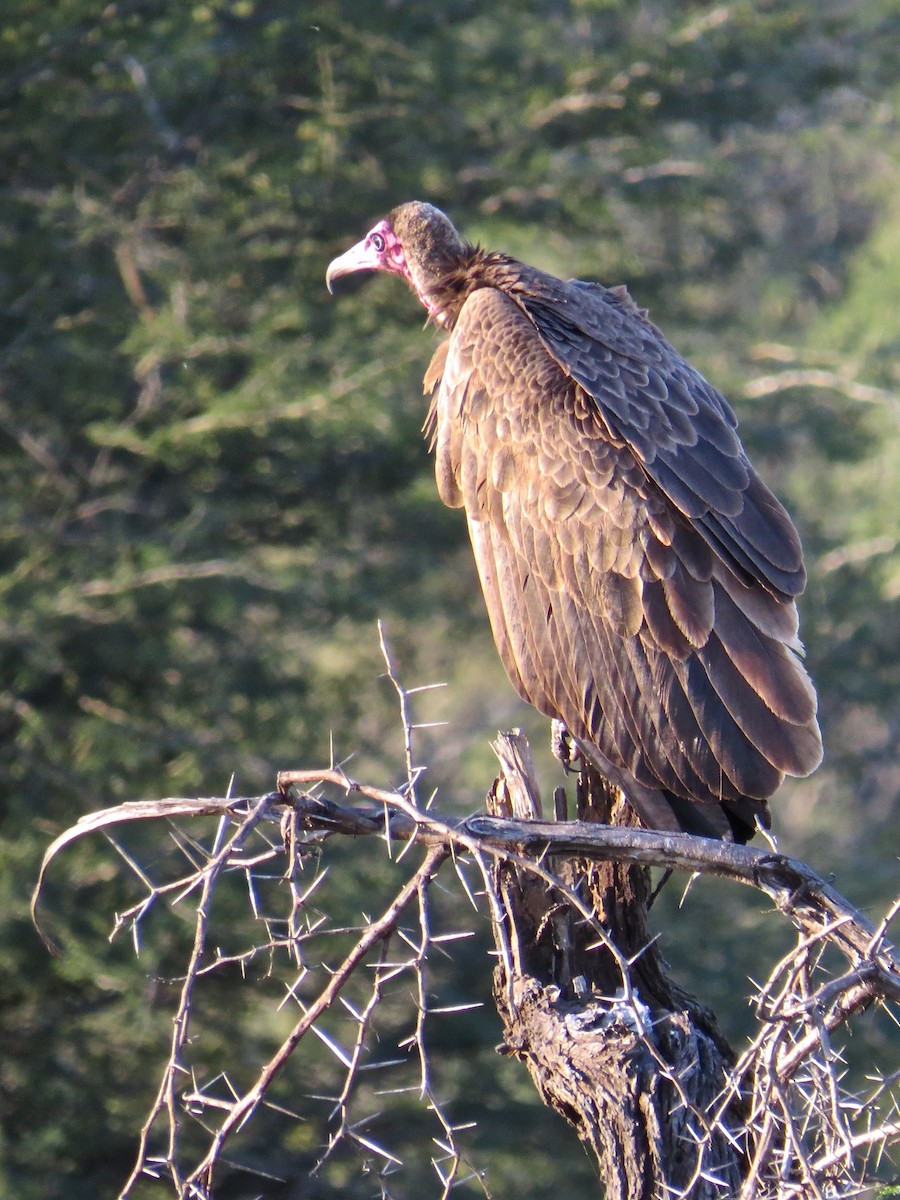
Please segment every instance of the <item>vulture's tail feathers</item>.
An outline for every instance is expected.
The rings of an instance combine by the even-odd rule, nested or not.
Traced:
[[[581,738],[575,738],[577,745],[603,776],[620,787],[646,827],[663,832],[682,833],[745,844],[761,829],[770,828],[770,815],[766,800],[746,797],[714,803],[704,803],[678,796],[665,789],[652,789],[619,779],[619,774],[597,748]]]

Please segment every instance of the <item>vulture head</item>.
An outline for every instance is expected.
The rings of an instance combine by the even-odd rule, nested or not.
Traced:
[[[330,263],[325,277],[329,291],[333,291],[333,281],[341,276],[361,271],[383,271],[397,275],[406,280],[431,315],[442,324],[448,324],[447,315],[438,306],[436,297],[446,286],[448,280],[473,255],[473,247],[462,240],[450,220],[442,211],[427,203],[415,201],[398,206],[372,228],[362,240]]]

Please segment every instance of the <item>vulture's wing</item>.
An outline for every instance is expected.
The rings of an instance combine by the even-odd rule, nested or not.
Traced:
[[[558,295],[549,300],[525,295],[521,300],[546,346],[562,368],[591,395],[611,433],[629,444],[648,474],[703,535],[710,547],[746,581],[757,581],[781,596],[799,596],[806,580],[799,539],[786,511],[757,476],[738,439],[734,414],[725,400],[672,346],[636,306],[625,291],[579,281],[556,282]]]
[[[795,605],[741,583],[717,561],[707,539],[679,512],[624,439],[598,412],[597,403],[548,353],[534,326],[513,300],[498,290],[482,287],[467,299],[447,348],[441,347],[425,381],[437,387],[432,413],[438,487],[445,504],[464,507],[496,644],[511,678],[522,696],[595,747],[650,824],[662,824],[649,799],[664,789],[677,797],[717,806],[723,801],[747,819],[747,799],[771,796],[785,772],[806,775],[822,756],[814,719],[815,698],[797,654]],[[710,418],[706,443],[737,465],[720,492],[730,498],[749,469],[737,448]],[[690,422],[673,416],[670,457],[691,440]]]

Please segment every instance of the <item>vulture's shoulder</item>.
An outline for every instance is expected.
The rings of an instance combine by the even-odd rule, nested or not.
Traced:
[[[587,486],[608,477],[610,447],[615,447],[618,471],[628,457],[745,586],[759,584],[778,598],[801,594],[806,578],[799,538],[785,509],[757,475],[737,435],[735,415],[721,394],[672,347],[624,292],[578,281],[565,282],[524,267],[517,277],[504,276],[501,286],[480,286],[466,299],[446,351],[441,351],[428,376],[433,383],[442,376],[431,415],[438,455],[438,481],[447,504],[464,503],[458,481],[465,436],[481,438],[481,461],[509,437],[519,460],[529,445],[546,475],[577,461]]]
[[[579,280],[562,281],[536,272],[516,299],[532,321],[546,348],[564,370],[600,403],[605,415],[611,415],[643,462],[650,465],[661,451],[709,440],[724,457],[739,459],[745,456],[736,432],[737,420],[725,398],[672,346],[623,285],[611,288]]]
[[[539,275],[514,298],[528,316],[550,356],[592,399],[612,435],[627,443],[647,474],[683,515],[693,523],[714,551],[746,583],[759,583],[778,596],[794,596],[802,593],[806,580],[799,538],[784,508],[756,474],[738,437],[736,416],[722,395],[680,355],[625,291],[579,281],[566,282]]]

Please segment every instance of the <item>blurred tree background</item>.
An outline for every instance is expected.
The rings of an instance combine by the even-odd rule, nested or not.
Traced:
[[[811,582],[801,610],[810,666],[820,690],[827,763],[811,780],[785,785],[773,808],[783,850],[808,858],[857,903],[879,907],[896,888],[900,789],[900,119],[900,8],[895,0],[740,0],[719,4],[650,0],[319,0],[10,1],[0,32],[0,557],[0,798],[0,1198],[114,1195],[132,1163],[135,1135],[154,1092],[187,927],[165,926],[136,960],[129,945],[106,945],[111,915],[131,894],[111,848],[98,839],[56,864],[47,908],[68,952],[52,961],[29,923],[27,900],[45,844],[84,811],[141,796],[268,790],[276,770],[355,754],[353,771],[375,784],[397,783],[403,758],[394,697],[384,680],[375,623],[381,616],[406,685],[447,682],[422,708],[448,725],[419,742],[440,807],[474,810],[494,774],[487,738],[514,722],[544,729],[518,706],[495,658],[461,518],[439,505],[423,440],[421,376],[435,342],[412,295],[381,277],[334,301],[323,290],[325,264],[400,200],[422,197],[446,209],[466,235],[560,273],[626,284],[673,341],[735,402],[750,453],[795,516],[806,544]],[[490,1010],[447,1023],[444,1085],[461,1117],[479,1121],[477,1155],[495,1195],[544,1196],[565,1154],[571,1195],[594,1195],[592,1170],[567,1131],[542,1110],[523,1069],[493,1054],[499,1028]],[[740,1007],[769,936],[750,901],[703,882],[680,913],[668,898],[660,921],[675,948],[693,946],[690,984],[740,1033]],[[249,1133],[248,1152],[290,1187],[231,1181],[222,1195],[370,1195],[377,1188],[334,1173],[304,1184],[319,1137],[312,1119]],[[221,991],[211,1027],[252,1065],[278,1041],[257,1011],[253,986],[237,977]],[[331,902],[353,914],[356,894],[377,906],[380,864],[345,851]],[[489,992],[483,939],[457,954],[449,985],[477,1000]],[[430,1195],[428,1149],[400,1195]],[[158,833],[130,838],[144,855],[166,855]],[[284,1093],[298,1113],[322,1081]],[[897,1055],[875,1035],[862,1055]]]

